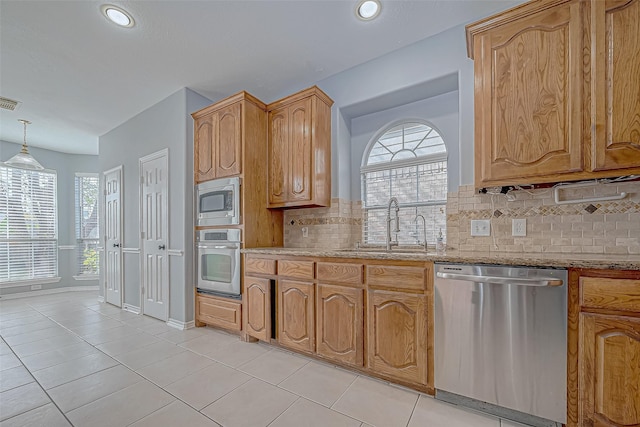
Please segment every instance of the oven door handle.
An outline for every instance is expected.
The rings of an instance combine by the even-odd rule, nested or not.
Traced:
[[[455,273],[449,273],[437,272],[436,276],[440,278],[456,280],[462,280],[480,283],[487,283],[502,284],[506,285],[510,284],[517,285],[546,287],[549,286],[561,286],[564,280],[552,278],[538,278],[532,279],[522,278],[500,277],[491,276],[471,275]]]
[[[197,247],[199,249],[227,249],[236,250],[240,248],[236,245],[204,245],[198,244]]]

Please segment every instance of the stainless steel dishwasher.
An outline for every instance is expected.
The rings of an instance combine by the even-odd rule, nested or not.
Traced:
[[[567,270],[561,269],[477,265],[435,264],[435,378],[436,398],[494,414],[501,417],[534,426],[555,426],[566,422],[567,308]]]

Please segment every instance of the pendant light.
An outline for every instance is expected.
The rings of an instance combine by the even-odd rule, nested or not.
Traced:
[[[23,119],[19,119],[18,121],[24,124],[24,138],[22,147],[21,151],[6,162],[5,161],[5,165],[18,168],[36,170],[42,170],[45,168],[34,158],[29,154],[26,139],[27,125],[32,123],[31,122]]]

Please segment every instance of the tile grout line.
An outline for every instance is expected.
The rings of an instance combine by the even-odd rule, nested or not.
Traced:
[[[409,425],[417,407],[418,403],[420,399],[420,394],[418,394],[415,402],[410,415],[407,421],[406,427],[409,427]]]

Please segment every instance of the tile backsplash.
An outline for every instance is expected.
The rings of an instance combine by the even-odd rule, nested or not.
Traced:
[[[606,253],[611,254],[640,254],[640,182],[625,182],[621,183],[603,184],[597,186],[563,190],[563,198],[582,199],[589,197],[606,196],[626,191],[627,197],[621,200],[593,202],[579,202],[568,204],[555,204],[553,189],[521,190],[510,192],[511,201],[504,195],[476,194],[473,186],[461,186],[458,192],[449,193],[447,204],[447,247],[468,251],[502,252]],[[487,237],[471,237],[471,219],[491,219],[491,235]],[[512,220],[521,217],[527,221],[526,237],[512,237]]]
[[[563,198],[580,199],[626,192],[628,196],[623,200],[562,204],[555,204],[553,189],[521,190],[510,192],[509,199],[504,195],[476,194],[473,185],[461,186],[457,192],[448,193],[447,206],[447,248],[466,251],[507,252],[605,253],[610,254],[640,254],[640,182],[620,182],[563,191]],[[331,207],[286,210],[284,217],[284,247],[336,249],[353,248],[356,243],[362,240],[362,202],[342,199],[332,199]],[[489,219],[491,223],[491,237],[471,237],[471,224],[472,219]],[[526,237],[513,237],[511,219],[527,219]],[[309,234],[303,238],[304,226]]]

